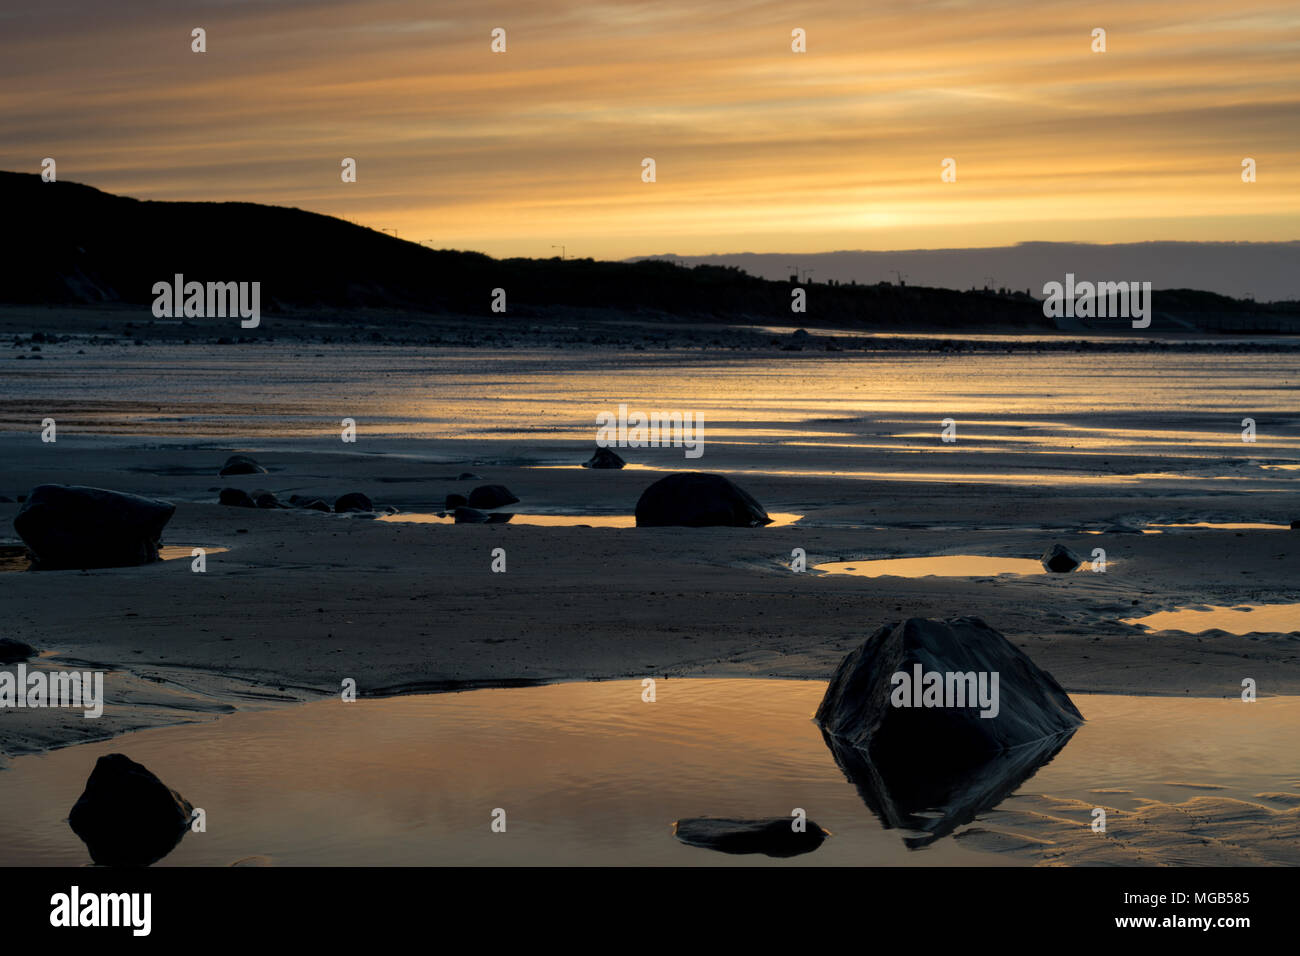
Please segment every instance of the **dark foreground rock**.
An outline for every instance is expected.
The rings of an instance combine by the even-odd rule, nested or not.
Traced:
[[[280,502],[272,492],[258,489],[252,492],[251,496],[257,508],[266,509],[287,508],[288,506]]]
[[[709,474],[689,472],[669,475],[655,482],[641,496],[635,508],[636,526],[641,527],[674,526],[701,527],[717,526],[740,527],[754,527],[768,524],[772,520],[756,500],[725,477]]]
[[[464,507],[455,508],[454,515],[454,521],[456,524],[467,523],[488,523],[488,515],[475,509]]]
[[[446,496],[444,506],[446,510],[453,511],[457,508],[469,506],[468,498],[464,495],[452,493]]]
[[[373,506],[371,501],[365,494],[354,492],[342,495],[334,502],[334,509],[335,513],[358,512],[373,512]]]
[[[219,494],[219,504],[234,507],[257,508],[256,503],[251,495],[242,489],[230,488],[223,488]]]
[[[473,508],[482,509],[490,509],[518,502],[520,500],[503,485],[484,485],[473,489],[468,497],[468,505]]]
[[[0,638],[0,664],[8,664],[20,662],[28,659],[37,653],[35,649],[23,642],[10,638]]]
[[[771,857],[791,857],[816,850],[824,841],[828,832],[810,820],[803,821],[803,832],[794,830],[794,817],[778,817],[756,820],[747,820],[716,818],[691,818],[678,821],[673,829],[677,839],[688,844],[733,854],[761,853]]]
[[[237,454],[229,457],[219,472],[219,476],[225,476],[249,474],[264,474],[268,473],[266,468],[249,456]]]
[[[1082,562],[1081,558],[1071,550],[1058,543],[1056,543],[1041,556],[1040,560],[1046,570],[1056,573],[1065,573],[1074,571]]]
[[[1084,719],[1060,685],[1013,644],[979,618],[965,617],[944,621],[916,618],[881,627],[839,664],[814,718],[825,732],[862,752],[883,774],[898,771],[936,774],[978,765],[997,753],[1073,731]],[[993,706],[984,706],[964,691],[978,687],[982,679]],[[922,694],[933,686],[929,674],[939,674],[942,682],[937,699]],[[907,675],[907,683],[894,675]]]
[[[593,469],[622,469],[626,463],[618,454],[607,448],[599,448],[588,461],[583,463],[582,467]]]
[[[31,552],[33,570],[80,569],[135,566],[159,560],[158,548],[163,528],[174,514],[175,506],[166,501],[98,488],[53,484],[37,486],[29,495],[14,520],[14,528]]]
[[[1293,520],[1290,524],[1290,530],[1300,530],[1300,520]]]
[[[145,767],[119,753],[99,757],[82,793],[69,814],[69,825],[86,844],[94,863],[112,866],[146,866],[162,858],[178,844],[189,828],[193,806],[179,794],[165,785]]]

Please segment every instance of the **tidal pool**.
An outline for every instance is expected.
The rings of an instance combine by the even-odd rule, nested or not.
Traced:
[[[967,825],[1016,806],[1019,794],[1048,794],[1129,810],[1153,801],[1181,802],[1197,791],[1259,802],[1256,795],[1297,790],[1295,746],[1300,697],[1255,701],[1077,695],[1073,699],[1089,720],[1072,735],[967,779],[948,781],[933,767],[918,766],[918,780],[870,780],[834,751],[810,718],[827,687],[822,681],[658,679],[653,703],[644,701],[642,680],[573,683],[343,702],[333,699],[271,710],[240,712],[214,721],[140,731],[115,739],[15,759],[0,775],[0,865],[80,865],[89,857],[65,820],[98,756],[114,751],[129,755],[206,812],[207,832],[189,834],[159,865],[225,865],[251,860],[274,865],[1015,865],[1033,862],[1026,856],[965,846],[954,839]],[[683,844],[673,837],[673,821],[696,816],[751,818],[787,816],[797,807],[832,834],[816,851],[788,859],[728,855]],[[917,793],[948,795],[937,805],[918,803]],[[497,809],[505,812],[506,832],[490,828]]]
[[[1150,528],[1196,530],[1289,530],[1290,526],[1286,524],[1261,523],[1225,522],[1192,522],[1188,523],[1153,523],[1146,526]]]
[[[918,557],[832,562],[815,565],[813,569],[829,574],[843,574],[867,577],[893,576],[915,578],[931,576],[948,577],[976,577],[1008,574],[1019,575],[1033,575],[1050,574],[1038,559],[1030,559],[975,555],[943,555]],[[1075,571],[1091,570],[1091,563],[1086,559]]]
[[[1238,635],[1260,632],[1300,633],[1300,603],[1224,606],[1200,606],[1157,612],[1143,617],[1126,619],[1122,623],[1139,625],[1154,631],[1170,630],[1198,633],[1213,630],[1219,630]]]
[[[629,528],[636,527],[635,515],[559,514],[492,512],[484,512],[490,519],[488,523],[503,523],[549,527],[584,527]],[[455,524],[454,513],[399,513],[380,517],[378,521],[398,523]],[[793,524],[801,519],[803,515],[782,513],[770,513],[771,523],[763,527],[779,527]]]

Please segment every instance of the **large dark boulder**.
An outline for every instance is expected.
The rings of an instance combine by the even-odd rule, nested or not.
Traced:
[[[357,492],[343,494],[334,502],[334,509],[335,513],[358,512],[373,512],[373,505],[368,496]]]
[[[446,496],[444,506],[445,510],[449,511],[453,511],[457,508],[468,507],[468,498],[462,494],[451,493]]]
[[[268,473],[266,468],[262,466],[254,459],[246,455],[238,454],[230,456],[219,472],[219,476],[225,476],[249,474],[264,474]]]
[[[1082,562],[1081,558],[1072,551],[1061,544],[1057,543],[1043,553],[1040,560],[1046,570],[1055,573],[1065,573],[1074,571]]]
[[[469,507],[480,509],[491,509],[518,502],[520,500],[503,485],[483,485],[472,490],[468,498]]]
[[[223,488],[219,494],[219,504],[226,506],[253,508],[257,506],[252,496],[242,489],[232,488]]]
[[[975,767],[1003,751],[1074,731],[1084,719],[1060,685],[1006,638],[977,617],[964,617],[945,621],[917,618],[881,627],[839,664],[814,719],[828,735],[859,750],[887,777],[898,773],[953,772],[964,767]],[[961,701],[946,691],[969,688],[959,677],[985,675],[985,689],[993,691],[992,674],[997,676],[993,707],[983,708],[978,699]],[[894,675],[906,675],[914,689],[919,666],[922,689],[927,686],[926,674],[937,673],[944,678],[938,706],[905,693],[910,687]]]
[[[635,508],[636,526],[641,527],[673,526],[704,527],[712,526],[753,527],[769,524],[772,520],[756,500],[725,477],[709,474],[688,472],[669,475],[657,481],[643,492]]]
[[[52,484],[38,486],[29,495],[14,520],[14,528],[33,555],[32,568],[38,570],[77,569],[131,566],[157,561],[162,530],[174,513],[175,506],[165,501],[98,488]]]
[[[598,469],[622,469],[627,462],[609,448],[598,448],[591,458],[582,464],[583,468]]]
[[[85,843],[95,864],[114,866],[146,866],[162,858],[178,844],[190,827],[193,806],[178,793],[167,787],[149,769],[116,752],[99,758],[68,818],[71,828]]]
[[[684,843],[732,854],[762,853],[771,857],[790,857],[813,851],[823,843],[829,833],[810,820],[804,820],[802,832],[794,830],[794,817],[778,817],[755,820],[712,818],[693,818],[680,820],[674,826],[675,836]]]

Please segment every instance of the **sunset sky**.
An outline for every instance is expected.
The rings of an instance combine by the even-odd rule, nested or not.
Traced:
[[[1285,240],[1300,238],[1300,12],[1295,0],[1124,2],[768,2],[528,0],[324,2],[42,0],[0,11],[0,168],[38,173],[42,157],[55,157],[60,178],[139,198],[252,201],[302,207],[397,231],[403,238],[500,255],[550,256],[563,243],[569,255],[615,258],[636,255],[990,246],[1024,241]],[[358,183],[340,182],[341,158],[357,159]],[[1258,160],[1258,183],[1241,183],[1242,157]],[[192,28],[206,28],[208,53],[190,52]],[[489,51],[493,27],[507,30],[507,53]],[[642,157],[657,160],[657,183],[641,182]],[[944,157],[957,160],[957,183],[939,181]],[[791,30],[806,30],[808,53],[791,53]],[[1094,27],[1107,29],[1107,53],[1091,52]]]

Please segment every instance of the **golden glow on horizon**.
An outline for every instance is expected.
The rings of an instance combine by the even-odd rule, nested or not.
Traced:
[[[549,256],[561,242],[570,255],[610,258],[642,254],[992,246],[1022,241],[1285,240],[1300,238],[1300,11],[1293,3],[1257,0],[1229,8],[1208,0],[1139,0],[1078,7],[1035,1],[917,4],[895,0],[866,10],[848,0],[803,4],[797,12],[779,3],[668,3],[486,2],[452,11],[412,0],[204,6],[164,14],[71,3],[5,16],[0,46],[2,168],[36,172],[42,156],[56,157],[61,178],[140,198],[258,201],[338,215],[418,241],[503,255]],[[189,30],[198,24],[208,31],[208,53],[190,53]],[[358,161],[358,183],[341,184],[338,165],[345,155]],[[1259,182],[1242,184],[1239,165],[1246,155],[1258,160]],[[508,52],[489,52],[489,31],[506,27]],[[957,159],[958,183],[940,183],[940,160]],[[808,53],[790,53],[790,30],[807,30]],[[1106,28],[1108,53],[1091,53],[1091,29]],[[640,162],[655,157],[658,182],[641,183]]]

